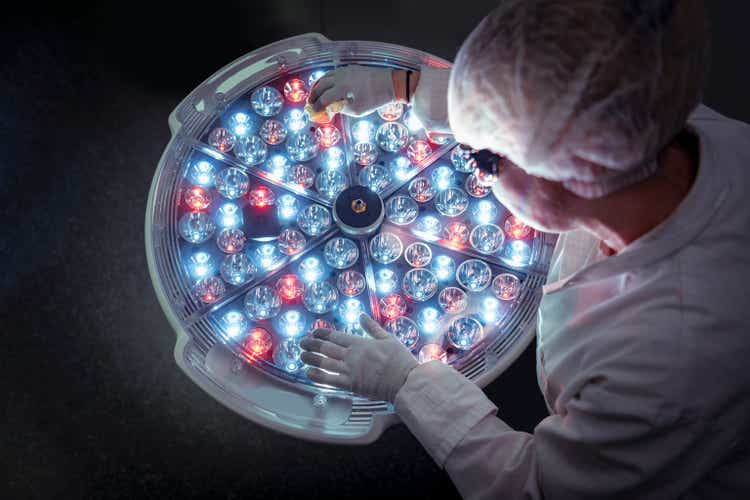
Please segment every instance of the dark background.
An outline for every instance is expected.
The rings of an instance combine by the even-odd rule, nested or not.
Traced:
[[[147,273],[143,241],[143,221],[147,192],[159,157],[168,140],[167,117],[180,99],[218,68],[250,50],[291,35],[317,30],[332,39],[381,40],[412,46],[452,59],[462,40],[495,2],[319,1],[230,1],[166,4],[132,2],[48,5],[32,2],[1,12],[0,54],[0,368],[0,498],[326,498],[383,496],[440,497],[457,492],[404,426],[389,429],[376,444],[365,447],[343,447],[308,443],[269,431],[235,415],[205,394],[179,371],[172,358],[174,335],[159,307]],[[750,119],[747,23],[748,2],[710,1],[714,33],[714,63],[705,101],[721,112],[740,119]],[[546,412],[535,382],[533,345],[512,368],[486,389],[504,419],[517,429],[531,431]]]

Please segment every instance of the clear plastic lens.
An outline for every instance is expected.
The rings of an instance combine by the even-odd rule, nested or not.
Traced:
[[[415,170],[415,168],[407,157],[402,156],[398,156],[390,161],[389,166],[390,169],[394,178],[404,181],[408,179],[412,174]]]
[[[407,151],[407,155],[411,162],[415,164],[421,163],[423,161],[432,153],[432,149],[428,142],[423,140],[413,140],[409,145]]]
[[[410,197],[399,195],[388,200],[385,205],[386,217],[391,223],[398,225],[407,225],[413,222],[417,217],[419,210],[417,204]]]
[[[476,198],[480,198],[484,197],[490,193],[492,189],[491,186],[485,186],[480,184],[476,175],[470,174],[466,179],[464,186],[465,186],[467,192],[472,196]]]
[[[280,233],[278,239],[278,248],[283,254],[290,255],[294,255],[300,252],[305,248],[306,242],[305,236],[298,230],[290,228],[284,228]]]
[[[374,164],[363,168],[359,173],[360,184],[368,187],[372,190],[379,193],[383,191],[387,187],[391,180],[390,174],[386,168],[378,164]]]
[[[380,299],[379,304],[379,308],[384,317],[388,319],[392,319],[406,314],[407,308],[407,302],[402,296],[397,293],[391,293]]]
[[[419,339],[419,333],[416,324],[410,319],[402,316],[389,321],[385,325],[385,329],[401,342],[405,346],[409,349],[411,349],[415,347]]]
[[[376,278],[376,288],[379,293],[389,293],[394,291],[398,289],[398,277],[392,270],[388,269],[382,269],[377,272]]]
[[[455,314],[464,311],[468,305],[468,299],[466,293],[458,287],[448,287],[441,290],[438,298],[438,302],[441,308],[446,312],[450,314]]]
[[[336,289],[325,280],[320,282],[314,282],[308,285],[303,296],[303,302],[306,308],[311,312],[318,314],[323,314],[331,311],[336,304],[338,297]]]
[[[418,358],[419,363],[425,363],[437,360],[447,364],[447,355],[445,350],[438,344],[433,343],[429,343],[424,345],[419,351]]]
[[[216,189],[226,198],[231,199],[235,199],[239,198],[247,193],[250,184],[248,175],[238,168],[232,167],[222,169],[215,178]]]
[[[322,262],[316,257],[311,256],[302,260],[299,267],[299,273],[302,279],[306,282],[314,282],[319,281],[325,277],[325,269]]]
[[[476,259],[470,259],[461,263],[458,268],[456,274],[458,283],[467,290],[473,292],[479,292],[485,289],[490,284],[492,276],[491,270],[488,264],[483,261]]]
[[[502,273],[495,277],[492,283],[492,291],[500,300],[510,301],[514,300],[520,295],[521,285],[519,278],[512,274],[508,273]]]
[[[361,314],[365,313],[365,310],[362,304],[358,299],[350,298],[343,301],[339,306],[339,316],[346,324],[350,325],[359,323],[359,319]]]
[[[301,359],[302,350],[296,339],[287,339],[276,346],[273,355],[273,360],[275,365],[289,373],[295,373],[301,370],[304,365]]]
[[[439,311],[433,307],[426,307],[421,310],[417,317],[417,322],[422,331],[427,334],[432,334],[437,333],[440,329],[440,322],[441,316]]]
[[[276,202],[276,195],[271,189],[263,185],[260,185],[250,190],[248,198],[250,206],[261,209],[273,206]]]
[[[220,206],[217,211],[215,219],[218,226],[225,229],[228,229],[240,227],[243,223],[243,215],[242,210],[236,203],[228,202]]]
[[[399,103],[393,102],[384,105],[377,109],[378,115],[384,120],[389,121],[393,121],[397,120],[402,116],[403,112],[403,105]]]
[[[437,255],[432,261],[431,268],[439,281],[445,281],[452,280],[454,277],[456,269],[456,265],[454,259],[446,255]]]
[[[365,288],[365,278],[361,273],[355,270],[348,270],[339,274],[337,280],[337,286],[339,290],[343,295],[351,297],[361,294]]]
[[[446,337],[451,345],[457,349],[466,350],[470,349],[481,341],[483,336],[483,329],[481,324],[476,319],[469,317],[460,317],[454,319],[450,324]]]
[[[407,246],[407,247],[404,253],[404,258],[408,264],[414,267],[422,267],[428,265],[432,258],[432,252],[429,246],[420,242],[416,242]]]
[[[224,229],[218,233],[216,240],[217,245],[222,252],[232,254],[240,251],[244,248],[246,240],[244,232],[240,229]]]
[[[207,241],[214,233],[216,226],[208,214],[201,212],[190,212],[183,215],[179,220],[178,227],[180,234],[186,241],[196,244]]]
[[[225,257],[221,265],[220,272],[223,279],[228,283],[234,285],[241,285],[251,280],[254,276],[256,269],[251,260],[245,253],[236,253]]]
[[[236,138],[232,132],[225,128],[219,128],[213,129],[208,138],[209,145],[222,152],[230,152],[234,147],[236,142]]]
[[[200,251],[202,252],[197,252],[190,257],[187,265],[189,274],[193,279],[198,280],[213,275],[216,270],[216,261],[209,253]]]
[[[308,90],[304,81],[296,78],[287,81],[283,88],[284,95],[287,100],[293,103],[300,103],[306,100],[308,96]]]
[[[486,224],[494,222],[497,218],[498,214],[498,208],[496,204],[488,200],[480,200],[472,208],[472,214],[477,223],[482,224]]]
[[[216,276],[210,276],[201,279],[196,283],[193,289],[193,292],[196,298],[207,304],[214,302],[223,296],[226,290],[224,282]]]
[[[452,245],[457,247],[461,247],[467,243],[470,235],[469,226],[463,222],[455,221],[446,226],[443,232],[443,239]]]
[[[476,168],[476,162],[470,155],[475,151],[466,146],[460,144],[453,148],[450,156],[452,164],[457,171],[465,173],[472,173]]]
[[[204,160],[200,160],[191,165],[188,171],[188,179],[194,184],[203,187],[211,187],[214,183],[216,172],[216,167],[210,162]]]
[[[373,259],[377,262],[384,264],[388,264],[397,260],[401,255],[403,248],[402,242],[398,236],[392,233],[383,232],[371,238],[370,245],[370,251]]]
[[[368,143],[373,141],[375,137],[376,130],[373,124],[366,120],[361,120],[354,123],[351,129],[351,133],[355,143]]]
[[[229,311],[222,316],[221,321],[221,328],[228,339],[235,339],[239,338],[246,333],[249,326],[249,323],[245,315],[238,311]]]
[[[314,185],[315,175],[314,170],[305,165],[297,165],[292,167],[288,178],[289,182],[306,189],[310,188]]]
[[[307,114],[303,110],[297,109],[292,109],[283,117],[283,122],[286,128],[292,133],[296,133],[301,131],[306,128],[309,122],[309,118]]]
[[[413,300],[421,302],[428,300],[436,293],[438,284],[436,278],[432,272],[426,269],[419,268],[417,269],[412,269],[405,274],[403,279],[402,286],[403,291],[406,296]]]
[[[259,131],[260,138],[268,144],[271,145],[279,144],[285,140],[287,135],[287,131],[282,123],[276,120],[265,120],[263,123]]]
[[[270,270],[275,268],[282,263],[284,257],[275,245],[269,243],[261,245],[255,249],[254,255],[255,261],[258,267],[263,270]]]
[[[435,190],[430,180],[425,177],[417,177],[411,181],[408,188],[409,194],[412,198],[421,203],[431,200],[435,195]]]
[[[378,153],[377,146],[371,142],[357,142],[353,147],[353,155],[355,160],[359,165],[366,166],[373,164],[378,159]]]
[[[315,133],[315,137],[321,148],[328,148],[338,143],[341,138],[341,133],[336,126],[329,124],[317,126]]]
[[[315,182],[315,186],[319,194],[328,200],[333,200],[342,191],[348,187],[348,183],[346,177],[342,172],[335,170],[324,170],[319,173]]]
[[[331,225],[331,217],[327,209],[320,205],[313,204],[300,211],[297,217],[297,223],[300,229],[309,236],[317,236],[327,231]]]
[[[301,162],[307,161],[318,155],[318,143],[314,135],[308,131],[300,131],[289,136],[286,145],[287,152],[290,158],[296,161]]]
[[[251,94],[250,102],[254,111],[261,116],[268,117],[278,114],[283,105],[283,99],[281,93],[273,87],[265,86],[257,89]]]
[[[440,220],[436,217],[431,215],[425,215],[418,219],[414,233],[430,241],[436,240],[440,238],[442,227]]]
[[[438,212],[449,217],[455,217],[464,213],[468,207],[469,201],[468,195],[461,188],[448,188],[438,193],[435,198],[435,206]]]
[[[240,137],[246,135],[251,132],[252,126],[253,125],[251,116],[246,113],[242,112],[237,112],[230,117],[228,121],[229,128],[233,134]]]
[[[276,204],[277,206],[277,215],[280,220],[292,220],[296,218],[299,210],[299,203],[295,196],[288,194],[283,194],[278,199]]]
[[[245,300],[245,308],[249,317],[254,320],[259,320],[268,319],[274,317],[279,313],[281,305],[280,297],[274,289],[265,285],[261,285],[251,289],[246,295]]]
[[[306,328],[305,316],[296,310],[289,310],[281,314],[278,322],[281,333],[288,337],[295,337],[300,335],[305,332]]]
[[[328,169],[337,170],[341,168],[345,165],[346,161],[345,153],[341,148],[337,147],[330,147],[321,153],[322,165]]]
[[[212,203],[212,195],[204,188],[196,186],[186,190],[184,197],[185,203],[193,210],[204,210]]]
[[[497,226],[493,224],[483,224],[478,226],[477,226],[471,231],[470,238],[470,242],[473,248],[479,252],[485,254],[492,254],[500,250],[504,242],[504,235],[501,229]]]
[[[295,274],[286,274],[277,280],[275,287],[281,299],[287,302],[293,302],[301,299],[305,289],[304,285]]]
[[[454,174],[453,170],[446,166],[442,165],[433,170],[430,177],[433,185],[438,191],[442,191],[450,188],[453,183],[454,179]]]
[[[347,238],[340,237],[336,237],[327,242],[324,249],[324,256],[327,263],[332,267],[338,269],[345,269],[355,264],[359,257],[359,251],[355,242]]]
[[[403,124],[396,122],[385,122],[377,129],[376,136],[376,140],[381,149],[385,151],[394,153],[404,148],[407,144],[409,140],[409,131]]]

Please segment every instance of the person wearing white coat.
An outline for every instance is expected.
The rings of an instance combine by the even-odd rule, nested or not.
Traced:
[[[750,205],[750,127],[698,104],[706,70],[708,37],[702,5],[698,0],[598,2],[582,0],[509,0],[502,3],[468,36],[451,71],[422,67],[408,92],[401,72],[354,66],[339,68],[312,91],[311,103],[319,109],[343,97],[345,114],[362,115],[389,101],[409,100],[429,132],[454,134],[459,141],[506,157],[494,192],[506,206],[536,228],[560,233],[537,318],[537,380],[551,413],[530,434],[513,430],[498,417],[499,410],[471,381],[438,360],[418,365],[409,351],[366,316],[361,323],[372,339],[321,329],[301,343],[311,379],[395,403],[396,412],[465,498],[592,499],[750,498],[750,302]]]

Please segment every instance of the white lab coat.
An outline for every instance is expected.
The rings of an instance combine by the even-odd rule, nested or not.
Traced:
[[[592,237],[573,232],[560,238],[539,311],[537,365],[539,384],[551,413],[530,434],[515,431],[496,416],[498,409],[481,390],[451,368],[436,361],[415,368],[394,400],[397,413],[438,464],[445,468],[463,497],[475,499],[494,498],[570,499],[605,498],[643,499],[704,498],[750,498],[750,269],[750,127],[701,106],[692,114],[688,125],[700,138],[701,157],[696,179],[686,198],[667,220],[614,256],[604,258]]]

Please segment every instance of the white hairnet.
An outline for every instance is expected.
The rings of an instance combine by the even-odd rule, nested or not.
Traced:
[[[645,178],[656,170],[656,156],[684,126],[688,116],[699,102],[708,67],[709,37],[706,16],[701,0],[505,0],[477,26],[460,48],[451,74],[448,103],[450,124],[459,141],[502,154],[532,175],[563,182],[567,189],[586,198],[599,197]]]

